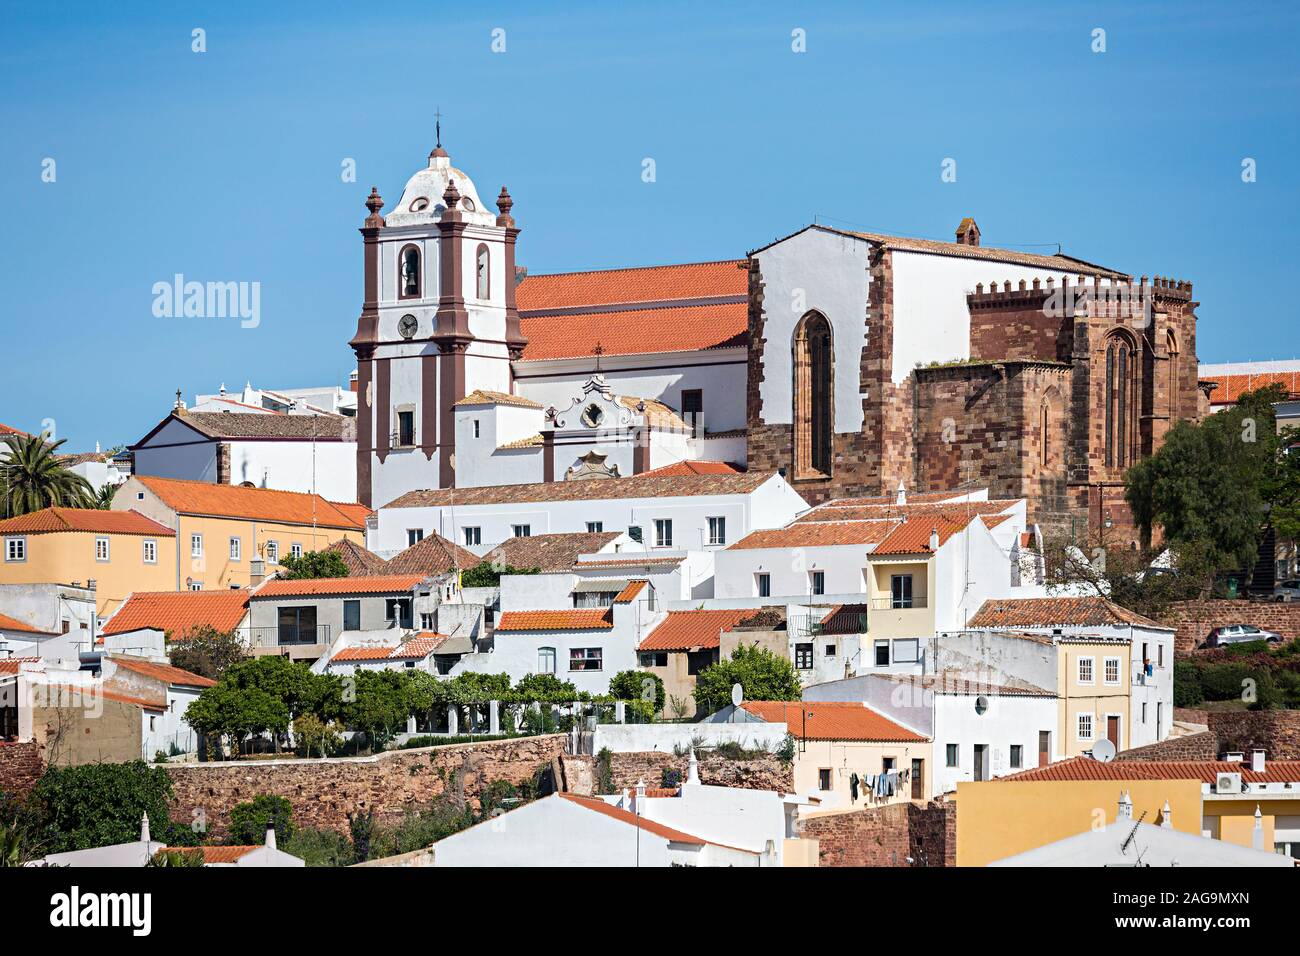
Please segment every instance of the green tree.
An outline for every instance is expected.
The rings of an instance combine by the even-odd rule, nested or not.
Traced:
[[[730,704],[733,684],[741,684],[746,701],[796,701],[801,699],[801,683],[791,661],[757,645],[740,644],[730,657],[702,670],[697,677],[695,695],[698,714],[712,713]]]
[[[136,841],[140,838],[142,815],[148,814],[153,838],[174,843],[188,838],[188,831],[172,826],[167,807],[172,793],[172,781],[166,770],[137,760],[129,763],[105,763],[66,767],[51,767],[43,774],[33,791],[33,797],[42,809],[44,842],[48,852],[62,852]]]
[[[533,575],[541,573],[539,568],[518,568],[507,565],[485,561],[463,572],[461,584],[462,588],[477,587],[498,587],[501,575]]]
[[[66,439],[50,442],[43,436],[9,434],[2,439],[7,446],[7,456],[0,456],[0,488],[3,492],[5,517],[18,516],[53,506],[80,508],[94,506],[94,491],[86,480],[64,466],[58,459],[57,450]]]
[[[183,639],[173,644],[169,659],[173,666],[219,681],[231,667],[243,659],[246,651],[245,643],[235,631],[220,631],[208,624],[204,624],[187,633]]]
[[[145,866],[150,867],[170,867],[201,868],[204,864],[204,858],[201,850],[185,848],[185,849],[165,848],[157,851]]]
[[[541,674],[529,674],[517,681],[514,688],[514,696],[517,700],[525,702],[565,703],[577,701],[581,696],[573,682],[560,680],[555,674],[543,673]]]
[[[349,571],[342,557],[338,552],[322,550],[303,553],[300,557],[286,556],[279,561],[285,573],[281,576],[290,579],[342,578],[349,576]]]
[[[188,706],[184,719],[201,734],[216,738],[223,736],[230,738],[238,754],[245,740],[253,735],[269,732],[276,734],[286,732],[290,720],[289,709],[283,701],[257,688],[241,688],[224,681],[206,689]]]
[[[372,671],[361,670],[355,673],[355,699],[346,705],[347,722],[353,727],[366,733],[374,749],[379,750],[396,733],[405,729],[408,716],[412,713],[410,683],[404,672],[388,670]]]
[[[224,682],[239,690],[259,690],[283,703],[291,719],[306,711],[309,703],[315,703],[320,695],[318,675],[313,674],[308,665],[293,661],[285,657],[268,655],[242,660],[229,668],[224,677]]]
[[[250,801],[237,804],[230,810],[230,836],[234,845],[255,845],[264,843],[268,828],[273,824],[275,829],[277,845],[282,845],[293,836],[295,829],[292,819],[292,806],[286,798],[274,795],[260,794]]]
[[[624,701],[637,701],[653,705],[654,712],[662,710],[666,697],[665,687],[662,679],[653,673],[637,670],[627,670],[617,674],[610,680],[609,689],[611,696]]]

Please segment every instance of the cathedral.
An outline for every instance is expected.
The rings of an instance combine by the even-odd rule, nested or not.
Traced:
[[[683,462],[712,463],[691,468],[779,471],[808,502],[909,491],[988,488],[992,497],[1027,497],[1034,522],[1076,532],[1104,527],[1134,537],[1121,485],[1124,469],[1158,447],[1172,422],[1202,415],[1208,398],[1198,389],[1193,290],[1188,282],[1134,275],[1060,253],[1042,255],[984,246],[975,220],[962,219],[951,242],[851,231],[813,224],[734,260],[532,276],[516,265],[517,225],[509,192],[502,187],[490,212],[471,180],[438,145],[389,211],[372,188],[362,229],[365,295],[352,346],[357,358],[358,424],[357,477],[360,500],[376,509],[412,489],[584,480],[635,475]]]

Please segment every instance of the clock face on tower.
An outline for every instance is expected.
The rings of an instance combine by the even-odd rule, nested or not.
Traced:
[[[401,336],[406,339],[411,339],[415,334],[418,328],[418,321],[415,316],[409,314],[402,317],[397,328]]]

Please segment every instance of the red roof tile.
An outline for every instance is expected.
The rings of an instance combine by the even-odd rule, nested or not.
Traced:
[[[428,576],[421,574],[399,574],[336,578],[296,579],[272,579],[267,581],[251,595],[253,599],[294,596],[359,594],[393,594],[410,591]]]
[[[19,657],[10,657],[0,658],[0,675],[8,675],[17,674],[20,669],[20,665],[27,663],[38,663],[43,659],[38,656],[21,656]]]
[[[863,634],[867,632],[868,605],[864,603],[858,604],[845,604],[837,605],[821,619],[820,624],[822,633],[834,635],[849,634]]]
[[[639,644],[638,651],[684,651],[696,648],[705,649],[720,647],[720,634],[733,628],[742,620],[754,613],[753,609],[725,609],[721,610],[692,610],[670,611],[664,620]]]
[[[903,727],[861,703],[853,702],[750,702],[742,703],[742,708],[769,722],[784,722],[794,737],[807,740],[843,740],[897,742],[924,742],[927,738]]]
[[[648,582],[643,580],[630,581],[613,599],[615,604],[633,602],[642,591],[648,586]]]
[[[1243,783],[1300,783],[1300,761],[1266,761],[1264,773],[1252,771],[1249,762],[1207,761],[1164,761],[1118,760],[1104,763],[1088,757],[1079,756],[995,779],[1002,781],[1113,781],[1136,780],[1198,780],[1203,783],[1215,783],[1218,773],[1241,773]]]
[[[422,659],[448,640],[448,636],[431,632],[422,633],[399,645],[354,645],[341,649],[332,656],[331,662],[342,661],[366,661]]]
[[[495,628],[496,631],[536,631],[606,630],[614,627],[610,609],[565,609],[557,610],[515,611],[501,613]]]
[[[727,474],[738,473],[744,470],[725,462],[709,461],[681,461],[675,463],[646,471],[640,474],[647,476],[670,476],[696,474]]]
[[[244,856],[253,851],[262,848],[257,845],[247,845],[245,846],[213,846],[191,847],[165,847],[163,852],[178,852],[188,854],[201,853],[204,865],[225,864],[231,864],[235,863]]]
[[[972,514],[995,515],[1007,510],[1016,504],[1016,500],[993,500],[985,501],[952,503],[936,502],[909,503],[904,505],[890,504],[864,504],[846,505],[838,501],[830,501],[803,514],[797,520],[801,522],[919,518],[923,516],[946,516],[956,520]]]
[[[592,344],[599,341],[606,355],[627,355],[695,351],[726,347],[744,347],[747,340],[747,306],[743,303],[689,307],[674,307],[642,310],[630,313],[625,311],[586,313],[556,317],[522,318],[521,332],[529,339],[523,355],[523,361],[590,357]]]
[[[363,506],[350,504],[339,506],[318,495],[303,493],[137,475],[133,479],[139,481],[168,507],[181,514],[239,518],[288,524],[355,530],[365,529]]]
[[[883,520],[869,521],[817,522],[796,522],[784,528],[754,531],[730,546],[728,550],[811,547],[841,545],[871,545],[883,541],[897,522]]]
[[[0,422],[0,436],[11,435],[26,437],[32,437],[30,434],[23,431],[4,424]]]
[[[930,554],[930,536],[932,530],[937,530],[940,548],[955,534],[965,529],[974,519],[976,515],[950,516],[925,515],[918,517],[911,517],[896,526],[872,553],[876,555],[905,554]],[[995,527],[1008,519],[1007,515],[986,515],[979,516],[987,528]]]
[[[122,534],[167,537],[174,537],[176,532],[135,511],[124,511],[51,507],[5,520],[0,521],[0,534],[30,534],[68,532],[90,532],[102,534]]]
[[[24,622],[4,614],[0,614],[0,632],[6,631],[27,633],[41,635],[53,632],[43,632]]]
[[[580,555],[597,553],[617,538],[620,532],[577,532],[544,534],[509,538],[493,549],[481,561],[522,569],[536,568],[543,572],[570,571]]]
[[[413,507],[464,506],[490,504],[596,500],[727,495],[752,493],[777,473],[753,471],[747,473],[668,476],[640,475],[599,480],[542,482],[525,484],[418,490],[406,492],[385,507]]]
[[[343,538],[334,542],[322,550],[339,554],[348,570],[350,576],[376,575],[385,573],[387,561],[350,539]]]
[[[129,656],[111,655],[109,659],[120,668],[165,682],[170,685],[193,687],[206,687],[215,686],[217,681],[177,667]]]
[[[1273,384],[1281,384],[1286,390],[1290,399],[1300,398],[1300,370],[1287,371],[1216,375],[1211,378],[1216,384],[1210,393],[1209,400],[1212,405],[1232,404],[1236,402],[1242,394]]]
[[[529,276],[517,287],[517,304],[521,313],[542,312],[587,307],[723,297],[747,297],[748,279],[743,258],[720,261]]]
[[[225,590],[131,593],[102,629],[102,635],[112,635],[147,628],[162,630],[172,642],[182,640],[195,628],[208,624],[219,632],[230,632],[242,623],[247,612],[249,591],[229,589]]]
[[[435,532],[431,532],[422,539],[388,560],[382,573],[391,574],[420,574],[427,577],[459,569],[463,570],[477,566],[483,560],[468,550]]]
[[[1132,625],[1173,630],[1102,597],[1079,597],[995,599],[986,601],[967,623],[966,628],[1004,628],[1084,626],[1113,626]]]
[[[645,818],[595,797],[580,796],[572,793],[559,793],[559,797],[590,810],[639,828],[644,831],[677,843],[702,846],[713,842],[686,833]]]
[[[49,684],[44,686],[57,693],[51,694],[48,699],[49,706],[56,707],[62,706],[64,702],[62,695],[65,691],[68,695],[67,702],[71,703],[75,701],[88,699],[92,700],[98,697],[157,711],[166,710],[167,704],[166,699],[154,699],[144,698],[108,688],[100,684],[82,685]]]

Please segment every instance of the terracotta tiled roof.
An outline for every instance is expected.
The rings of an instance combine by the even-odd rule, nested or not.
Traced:
[[[178,852],[188,854],[202,854],[204,865],[233,864],[249,853],[262,847],[255,845],[245,846],[213,846],[191,847],[165,847],[163,852]]]
[[[19,429],[14,428],[0,422],[0,436],[13,435],[23,437],[32,437],[27,433]]]
[[[336,652],[331,658],[331,662],[366,661],[374,661],[391,659],[399,648],[397,645],[377,645],[365,646],[359,645],[346,647]]]
[[[1043,255],[988,246],[974,246],[953,242],[840,229],[818,225],[811,228],[862,238],[890,249],[962,258],[979,259],[1016,264],[1058,271],[1070,276],[1081,275],[1112,277],[1126,277],[1126,274],[1062,254]]]
[[[172,642],[182,640],[196,627],[209,625],[220,632],[230,632],[240,625],[247,613],[249,592],[245,590],[204,590],[206,591],[142,592],[131,593],[102,629],[102,635],[112,635],[147,628],[162,630]]]
[[[336,509],[352,520],[359,526],[364,527],[367,518],[374,514],[373,510],[362,504],[353,502],[344,502],[330,501],[329,503]]]
[[[324,551],[339,554],[348,570],[350,576],[374,575],[385,573],[387,561],[351,540],[345,538],[330,544]]]
[[[346,512],[318,495],[277,490],[254,488],[138,475],[134,478],[160,498],[165,505],[180,514],[240,518],[288,524],[357,530],[364,529],[364,521],[358,519],[356,509],[350,506]]]
[[[100,684],[80,685],[50,684],[46,686],[56,693],[51,695],[50,706],[60,706],[60,695],[67,694],[70,700],[81,700],[99,698],[125,703],[156,711],[166,710],[167,704],[165,699],[144,698],[109,688]]]
[[[384,574],[417,574],[428,576],[443,574],[457,568],[462,570],[475,567],[484,560],[473,553],[435,532],[431,532],[420,541],[391,558],[385,566]]]
[[[585,569],[612,569],[657,567],[663,569],[680,565],[685,558],[681,556],[647,554],[638,557],[596,556],[580,561],[575,565],[574,570],[580,572]]]
[[[180,668],[135,657],[120,655],[111,655],[110,660],[120,668],[165,682],[171,685],[194,687],[204,687],[215,686],[217,681]]]
[[[497,446],[497,450],[512,450],[539,447],[544,445],[545,441],[541,433],[537,433],[528,436],[503,443]]]
[[[868,604],[845,604],[837,605],[821,619],[820,624],[823,633],[831,635],[850,634],[861,634],[867,632]]]
[[[720,634],[733,628],[742,620],[754,613],[752,609],[726,609],[722,610],[692,610],[670,611],[662,623],[648,634],[638,647],[638,651],[684,651],[694,649],[712,649],[720,646]]]
[[[526,397],[497,391],[477,389],[453,403],[454,406],[487,404],[494,405],[505,405],[536,409],[544,409],[542,404]]]
[[[558,797],[621,822],[637,827],[643,831],[677,843],[701,846],[714,843],[645,818],[595,797],[580,796],[572,793],[559,793]]]
[[[1028,598],[1018,599],[994,599],[986,601],[967,623],[966,628],[1010,628],[1076,626],[1109,626],[1132,625],[1173,630],[1104,598],[1088,597]]]
[[[956,520],[967,515],[995,515],[1007,511],[1017,503],[1018,499],[951,503],[933,502],[913,503],[905,504],[844,505],[836,501],[828,502],[805,513],[798,518],[799,522],[917,518],[925,516],[946,516]]]
[[[165,537],[174,537],[176,532],[135,511],[125,511],[52,507],[0,521],[0,534],[29,534],[71,532],[88,532],[102,534],[120,534]]]
[[[219,439],[272,439],[277,440],[356,441],[356,422],[354,418],[328,414],[299,415],[295,414],[277,415],[273,414],[230,412],[188,412],[171,417],[183,422],[208,437]]]
[[[645,422],[650,428],[684,432],[690,432],[690,426],[669,406],[660,400],[621,395],[616,399],[619,404],[633,412],[644,416]],[[732,473],[730,472],[701,472],[686,472],[692,474],[721,473]]]
[[[495,631],[550,631],[605,630],[612,629],[613,623],[610,609],[565,609],[559,610],[511,611],[501,614],[496,624]]]
[[[521,320],[521,331],[529,340],[523,355],[524,361],[590,357],[592,344],[599,341],[606,355],[627,355],[695,351],[726,347],[744,347],[747,342],[747,305],[743,303],[648,309],[634,312],[620,311],[585,313],[552,317],[526,317]]]
[[[568,309],[727,297],[748,296],[748,279],[743,258],[722,261],[529,276],[517,287],[517,304],[521,313],[547,312]]]
[[[635,601],[639,594],[648,586],[648,582],[643,580],[635,580],[630,582],[613,599],[615,604],[628,603]]]
[[[842,545],[872,545],[884,540],[896,523],[884,520],[868,521],[820,522],[796,522],[784,528],[754,531],[730,546],[728,550],[741,550],[763,548],[785,548]]]
[[[955,534],[965,529],[975,519],[974,515],[955,518],[945,515],[925,515],[908,519],[895,526],[888,536],[882,540],[872,554],[879,555],[902,554],[930,554],[930,536],[932,530],[937,530],[940,548]],[[985,526],[991,528],[1009,519],[1008,515],[986,515],[979,516]]]
[[[543,572],[570,571],[580,555],[597,553],[617,538],[620,532],[580,532],[547,534],[509,538],[487,554],[482,560],[522,569],[536,568]]]
[[[979,673],[969,673],[956,669],[949,669],[940,672],[922,675],[894,674],[880,675],[895,683],[905,684],[941,695],[960,696],[1022,696],[1057,697],[1054,692],[1007,674],[998,684],[984,682]]]
[[[742,708],[769,722],[786,722],[790,733],[797,738],[808,740],[842,740],[900,742],[924,742],[927,738],[896,723],[861,703],[852,702],[744,702]]]
[[[1137,780],[1197,780],[1203,783],[1215,783],[1218,773],[1241,773],[1243,783],[1300,783],[1300,761],[1266,761],[1264,773],[1252,771],[1249,762],[1207,761],[1166,761],[1120,760],[1104,763],[1088,757],[1079,756],[995,779],[1003,781],[1114,781]]]
[[[1211,405],[1233,404],[1245,393],[1273,384],[1281,384],[1286,390],[1289,398],[1293,399],[1300,398],[1300,369],[1296,370],[1242,374],[1213,375],[1214,387],[1210,393],[1210,401]]]
[[[643,472],[641,476],[667,476],[740,473],[744,470],[729,463],[713,461],[682,461]]]
[[[620,478],[443,489],[412,490],[391,502],[385,507],[467,506],[489,504],[618,499],[727,495],[750,493],[772,477],[775,472],[748,472],[736,474],[661,476],[640,475]]]
[[[450,639],[450,635],[446,635],[433,632],[421,632],[402,643],[394,657],[422,658],[437,650]]]
[[[342,661],[355,661],[402,660],[421,659],[427,656],[448,640],[449,636],[432,632],[423,632],[399,645],[353,645],[340,650],[332,656],[331,662]]]
[[[272,579],[267,581],[249,596],[253,599],[299,596],[364,594],[373,595],[396,594],[412,590],[427,577],[422,574],[386,574],[369,576],[338,578],[294,579]]]
[[[63,467],[68,468],[81,464],[96,462],[109,462],[113,457],[106,452],[85,452],[56,455],[56,459]]]
[[[16,656],[0,658],[0,675],[10,675],[18,673],[22,664],[33,664],[38,663],[43,659],[38,656]]]
[[[30,625],[17,619],[0,613],[0,632],[18,632],[42,635],[53,632],[47,632],[41,631]]]
[[[958,499],[976,492],[970,491],[943,491],[939,492],[907,492],[906,497],[907,505],[897,507],[905,507],[909,505],[937,503],[966,504]],[[888,505],[896,503],[896,494],[849,497],[834,499],[826,502],[819,507],[830,507],[878,505]]]

